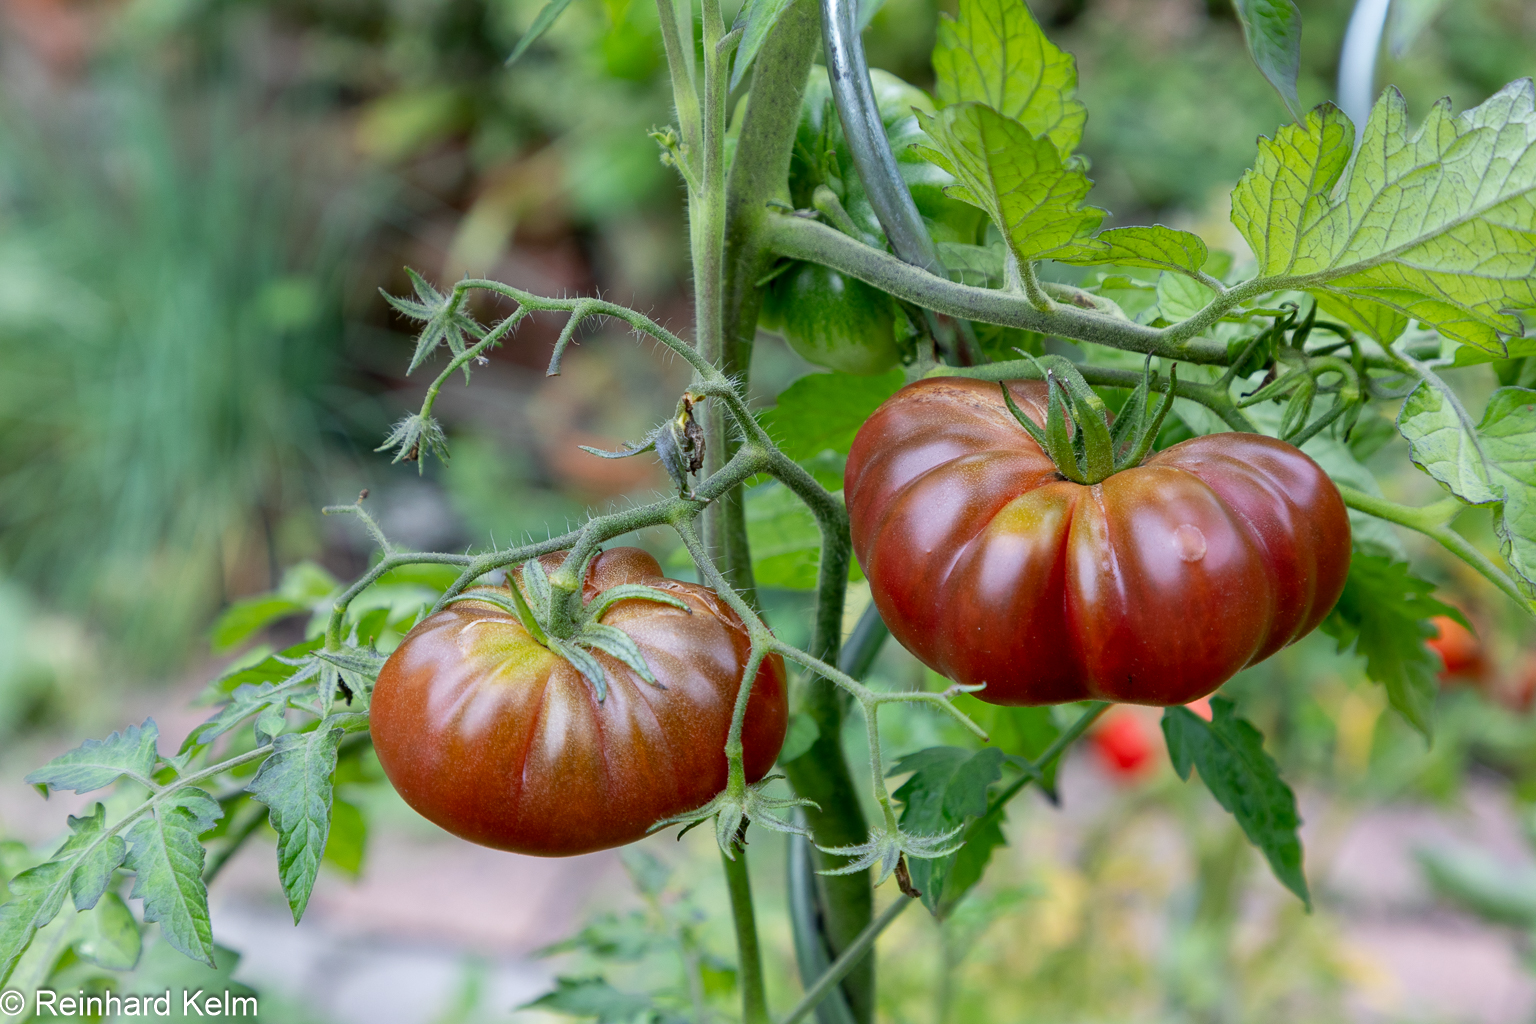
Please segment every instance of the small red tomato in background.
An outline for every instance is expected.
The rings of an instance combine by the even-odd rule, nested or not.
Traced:
[[[1126,781],[1139,777],[1151,767],[1155,746],[1154,727],[1143,721],[1140,716],[1123,707],[1117,707],[1110,710],[1091,735],[1093,747],[1111,776]]]
[[[1141,708],[1122,705],[1109,709],[1088,738],[1106,770],[1117,780],[1128,782],[1139,779],[1151,769],[1157,751],[1163,740],[1158,717]],[[1208,697],[1183,705],[1192,713],[1208,722],[1213,718]]]
[[[1478,683],[1486,680],[1489,668],[1481,643],[1473,632],[1450,616],[1435,616],[1429,621],[1438,631],[1436,636],[1426,640],[1426,644],[1441,657],[1444,667],[1440,675],[1441,680],[1446,682],[1455,681]]]

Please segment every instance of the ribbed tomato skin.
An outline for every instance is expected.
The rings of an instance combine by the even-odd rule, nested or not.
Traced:
[[[638,599],[618,603],[601,620],[631,635],[664,689],[650,685],[617,660],[599,652],[610,682],[604,702],[570,664],[534,641],[517,619],[487,602],[459,601],[417,625],[385,663],[375,687],[369,718],[373,741],[385,773],[402,797],[423,816],[463,839],[497,849],[542,856],[573,855],[617,846],[642,838],[655,821],[701,806],[726,787],[724,744],[749,650],[749,638],[738,617],[707,587],[665,578],[653,557],[637,548],[614,548],[599,555],[589,571],[584,598],[626,582],[655,587],[685,599],[692,612]],[[776,761],[788,725],[784,662],[776,655],[763,661],[749,700],[743,735],[748,781],[758,781]],[[546,556],[551,569],[561,556]]]
[[[996,383],[949,377],[917,381],[892,397],[863,425],[851,449],[844,481],[854,548],[882,616],[897,639],[927,665],[957,682],[987,685],[978,698],[998,705],[1036,705],[1091,699],[1158,705],[1184,704],[1206,695],[1242,668],[1263,659],[1316,627],[1340,597],[1349,563],[1350,525],[1337,489],[1319,467],[1298,449],[1262,434],[1223,433],[1186,440],[1090,487],[1066,481],[1009,412]],[[1041,382],[1013,381],[1007,384],[1021,410],[1043,426],[1047,392]]]

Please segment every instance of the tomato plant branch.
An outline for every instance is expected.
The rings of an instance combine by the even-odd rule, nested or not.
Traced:
[[[703,69],[703,179],[700,193],[689,198],[690,227],[693,238],[693,281],[695,324],[695,346],[701,357],[717,369],[724,365],[723,300],[726,214],[725,179],[725,140],[729,53],[723,53],[724,26],[719,0],[702,0]],[[725,413],[716,405],[711,405],[703,414],[705,472],[712,473],[726,462],[729,454]],[[704,539],[711,556],[733,568],[727,557],[722,507],[716,506],[704,510]]]
[[[760,238],[771,200],[786,201],[790,161],[809,70],[820,39],[814,0],[795,0],[781,14],[753,63],[751,85],[725,187],[725,224],[721,315],[722,349],[719,370],[744,393],[748,385],[756,329],[763,293],[758,283],[773,261]],[[721,496],[719,518],[724,566],[750,604],[757,605],[741,488],[734,487]],[[739,439],[728,431],[725,440],[727,452]]]
[[[1346,506],[1418,532],[1436,541],[1490,581],[1526,612],[1536,615],[1536,603],[1524,593],[1518,583],[1464,537],[1451,528],[1451,523],[1467,506],[1456,497],[1450,496],[1429,506],[1415,507],[1400,504],[1339,484],[1339,490]]]
[[[704,380],[720,376],[714,365],[700,355],[692,345],[643,314],[622,305],[589,297],[558,298],[542,296],[489,279],[465,279],[455,285],[453,295],[458,296],[471,290],[484,290],[508,298],[531,311],[580,313],[582,318],[601,316],[617,319],[627,324],[638,333],[651,337],[684,358]],[[551,374],[559,374],[559,364],[555,361],[550,368]]]
[[[917,900],[900,894],[886,910],[841,951],[837,958],[805,992],[801,999],[778,1024],[798,1024],[814,1011],[831,990],[866,954],[879,936],[905,909]]]
[[[145,815],[155,811],[165,802],[182,790],[189,788],[248,763],[263,760],[272,753],[271,745],[263,745],[187,775],[181,775],[153,791],[149,797],[123,815],[117,822],[95,834],[90,841],[81,845],[64,863],[64,869],[41,895],[41,904],[45,906],[58,906],[70,890],[75,869],[93,858],[99,848],[111,838],[118,835]]]
[[[956,283],[911,265],[825,225],[797,216],[771,216],[767,244],[780,256],[823,264],[924,308],[953,317],[1010,326],[1121,349],[1204,364],[1225,365],[1230,359],[1225,345],[1210,339],[1175,339],[1163,331],[1100,312],[1058,302],[1050,312],[1040,311],[1024,295]]]
[[[1174,385],[1174,395],[1199,403],[1212,411],[1234,430],[1256,433],[1258,429],[1243,413],[1226,389],[1217,385],[1180,379]],[[1022,379],[1041,380],[1044,375],[1038,364],[1030,359],[1019,359],[973,367],[940,367],[931,372],[930,376],[958,376],[991,381]],[[1077,368],[1088,384],[1134,391],[1142,382],[1144,376],[1137,372],[1080,363]],[[1151,391],[1166,392],[1169,385],[1168,379],[1160,378],[1149,383]]]
[[[696,83],[694,51],[692,33],[692,3],[686,1],[679,10],[672,0],[657,0],[660,25],[672,84],[674,102],[682,138],[682,159],[692,165],[693,180],[698,181],[697,163],[702,147],[702,117]]]
[[[997,820],[1008,803],[1031,782],[1039,782],[1052,800],[1057,800],[1054,787],[1045,787],[1045,773],[1065,752],[1111,706],[1109,702],[1090,702],[1083,714],[1045,750],[1038,759],[1031,763],[1031,768],[989,801],[986,813],[970,826],[969,832],[981,827],[984,823]]]
[[[772,1019],[768,1009],[760,945],[757,929],[745,845],[739,836],[732,840],[734,853],[722,850],[721,855],[729,893],[738,949],[738,979],[742,992],[743,1024],[771,1024]]]

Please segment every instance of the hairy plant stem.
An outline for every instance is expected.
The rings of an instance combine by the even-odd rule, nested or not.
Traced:
[[[1042,298],[1055,294],[1066,298],[1043,309],[1030,299],[1019,267],[1021,291],[989,289],[960,284],[912,266],[825,225],[806,218],[779,214],[770,219],[766,244],[780,256],[823,264],[921,307],[957,318],[1023,328],[1074,340],[1200,364],[1227,365],[1233,361],[1224,343],[1199,335],[1246,302],[1273,291],[1317,286],[1330,280],[1327,274],[1257,278],[1218,292],[1208,305],[1188,319],[1160,329],[1139,324],[1115,313],[1103,300],[1070,286],[1040,284]]]
[[[877,938],[905,909],[917,901],[900,894],[878,919],[871,921],[839,954],[827,970],[808,987],[801,999],[778,1024],[797,1024],[808,1016],[826,997],[833,987],[864,961]]]
[[[1451,523],[1467,506],[1453,495],[1425,507],[1406,506],[1342,485],[1337,486],[1346,506],[1418,532],[1436,541],[1490,581],[1526,612],[1536,616],[1536,602],[1526,595],[1514,579],[1451,527]]]
[[[721,851],[722,865],[726,876],[738,948],[738,979],[743,995],[743,1024],[773,1024],[767,1005],[761,953],[757,931],[745,844],[740,835],[734,841],[734,856]]]
[[[771,200],[787,201],[788,170],[806,82],[819,37],[815,0],[796,0],[782,14],[754,61],[751,85],[726,186],[721,322],[722,346],[720,369],[744,395],[748,392],[752,353],[763,291],[756,286],[774,260],[761,238]],[[755,608],[758,604],[747,538],[743,494],[739,487],[727,491],[719,501],[718,523],[722,569]],[[740,440],[728,430],[723,439],[723,453],[728,457]]]
[[[821,47],[821,15],[818,0],[796,0],[785,10],[756,58],[750,91],[727,187],[723,370],[745,395],[762,292],[757,284],[776,258],[767,242],[767,231],[778,218],[768,204],[788,201],[788,172],[809,71]],[[842,744],[843,700],[835,683],[822,676],[809,675],[801,685],[801,705],[817,724],[818,738],[809,750],[784,768],[797,795],[816,804],[803,810],[817,845],[831,847],[854,845],[868,837],[867,825]],[[796,492],[813,498],[823,537],[811,651],[827,662],[837,662],[851,545],[848,539],[846,512],[839,501],[823,499],[803,486]],[[830,950],[841,951],[871,922],[873,893],[868,872],[860,875],[815,876],[820,921]],[[740,491],[727,493],[721,515],[726,538],[726,563],[737,586],[752,582]],[[850,1007],[860,1022],[872,1019],[874,1000],[873,960],[860,964],[843,986]],[[812,850],[818,868],[838,867],[846,861]],[[755,591],[747,591],[755,607]]]
[[[693,235],[693,264],[696,348],[702,358],[724,373],[725,351],[723,313],[723,294],[726,226],[725,159],[726,106],[729,75],[729,52],[721,46],[725,31],[719,0],[702,0],[703,67],[702,136],[703,141],[701,193],[690,196],[690,222]],[[713,473],[729,459],[726,412],[713,402],[703,412],[705,473]],[[727,559],[727,540],[723,526],[724,506],[717,503],[704,511],[704,540],[712,559],[727,567],[729,576],[738,568]]]
[[[1243,413],[1226,388],[1212,384],[1180,380],[1174,386],[1174,395],[1199,403],[1214,412],[1233,430],[1258,433],[1257,428]],[[991,381],[1022,379],[1041,380],[1043,376],[1038,363],[1028,359],[1020,359],[974,367],[937,367],[929,376],[958,376]],[[1144,381],[1141,373],[1086,364],[1077,367],[1088,384],[1129,390],[1133,390]],[[1168,379],[1160,378],[1151,384],[1151,391],[1167,392]]]
[[[674,6],[674,0],[657,0],[660,25],[672,83],[674,103],[679,123],[684,158],[693,165],[693,180],[698,181],[698,158],[703,146],[702,119],[699,96],[697,92],[692,30],[692,4],[686,0],[679,6]]]

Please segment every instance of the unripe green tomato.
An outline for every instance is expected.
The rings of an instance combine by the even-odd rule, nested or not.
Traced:
[[[760,324],[766,329],[780,333],[796,352],[813,364],[844,373],[868,375],[883,373],[898,364],[900,354],[895,335],[895,314],[891,299],[879,290],[818,264],[801,262],[771,282],[765,294]]]

